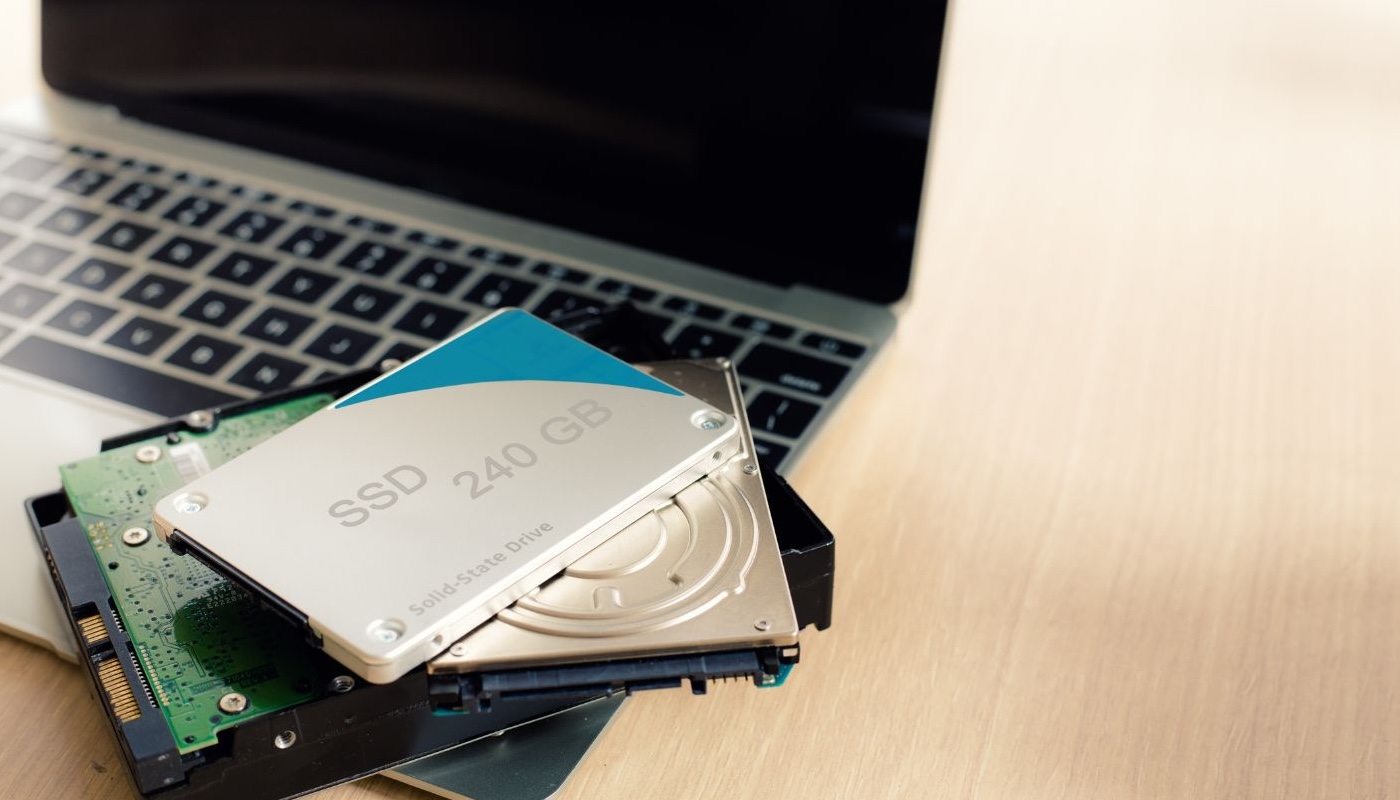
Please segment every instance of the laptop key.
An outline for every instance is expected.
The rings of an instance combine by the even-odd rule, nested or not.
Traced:
[[[165,416],[173,416],[186,413],[191,409],[208,408],[239,399],[229,394],[183,381],[173,377],[82,349],[62,344],[37,336],[32,336],[19,342],[0,358],[1,364],[44,378],[56,381]]]
[[[445,295],[451,292],[470,272],[470,267],[441,259],[428,257],[418,261],[411,270],[400,279],[400,283],[423,290]]]
[[[127,322],[113,334],[106,339],[106,343],[139,355],[148,356],[155,352],[179,330],[175,326],[137,316]]]
[[[0,197],[0,217],[14,221],[22,220],[43,204],[43,199],[12,190]]]
[[[248,243],[258,244],[264,241],[286,222],[281,218],[252,211],[246,211],[239,214],[219,231],[223,235]]]
[[[382,355],[381,360],[388,360],[390,359],[405,362],[423,352],[423,348],[412,345],[402,342],[396,342]]]
[[[358,243],[344,258],[338,262],[338,266],[368,275],[383,276],[389,273],[407,254],[404,250],[368,241]]]
[[[94,240],[96,244],[111,248],[123,252],[130,253],[139,248],[155,235],[155,229],[123,221],[115,224]]]
[[[165,198],[169,194],[168,190],[149,183],[139,181],[130,183],[111,198],[108,204],[133,212],[145,212]]]
[[[826,353],[853,359],[861,357],[867,351],[865,346],[842,339],[815,333],[809,333],[800,340],[800,345]]]
[[[58,189],[87,197],[93,195],[112,180],[112,176],[100,171],[90,168],[79,168],[71,173],[56,185]]]
[[[69,152],[92,160],[104,160],[109,157],[108,153],[99,149],[84,145],[78,144],[73,144],[68,149]]]
[[[754,429],[794,439],[800,437],[821,408],[817,404],[783,396],[773,392],[763,391],[748,405],[748,417],[751,425]]]
[[[215,245],[181,236],[175,236],[160,246],[155,252],[150,255],[150,259],[186,270],[192,269],[205,258],[215,249]]]
[[[353,215],[344,222],[347,226],[374,233],[387,236],[391,235],[397,231],[397,226],[390,223],[358,215]]]
[[[425,301],[419,301],[395,323],[394,328],[433,340],[441,340],[450,334],[466,320],[468,315],[464,312]]]
[[[66,236],[75,236],[90,226],[99,218],[97,214],[69,206],[64,206],[52,214],[40,224],[39,228]]]
[[[534,282],[494,275],[486,275],[463,299],[488,308],[497,308],[511,306],[520,306],[523,302],[538,286]]]
[[[762,343],[755,346],[739,365],[740,374],[792,389],[820,396],[830,396],[850,370],[847,366],[776,346]]]
[[[57,297],[56,293],[24,284],[15,284],[0,295],[0,312],[24,319],[30,318]]]
[[[330,306],[332,310],[370,322],[378,322],[395,305],[402,299],[402,295],[362,284],[355,284]]]
[[[790,447],[755,436],[753,439],[756,453],[760,461],[772,469],[776,470],[787,455],[791,451]]]
[[[678,296],[668,297],[661,306],[670,311],[689,316],[712,321],[720,319],[723,315],[723,309],[717,306]]]
[[[379,337],[366,332],[338,325],[331,325],[305,349],[306,353],[349,366],[355,364],[379,341]]]
[[[583,284],[590,276],[587,272],[555,263],[549,262],[541,262],[534,265],[531,269],[531,273],[561,282],[575,284]]]
[[[71,301],[71,303],[47,321],[47,326],[81,336],[88,336],[117,314],[115,309],[86,301]]]
[[[278,263],[272,260],[235,251],[225,257],[209,272],[210,276],[244,286],[253,286]]]
[[[128,272],[129,268],[96,258],[89,258],[80,264],[62,280],[67,283],[100,292],[108,288]]]
[[[203,293],[180,313],[182,317],[218,327],[223,327],[249,307],[251,301],[213,290],[208,290]]]
[[[171,355],[165,361],[205,375],[212,375],[216,373],[244,348],[239,345],[202,334],[194,334]]]
[[[155,175],[163,172],[163,167],[153,163],[131,158],[123,158],[119,165],[121,168],[148,175]]]
[[[795,332],[793,327],[765,319],[741,313],[731,320],[730,325],[735,328],[777,339],[787,339]]]
[[[672,318],[635,309],[634,309],[639,321],[647,326],[647,327],[658,335],[664,336],[667,329],[671,326]]]
[[[287,206],[288,210],[295,212],[307,214],[320,218],[328,218],[333,217],[337,213],[335,209],[301,200],[291,200]]]
[[[58,162],[34,156],[25,156],[16,161],[4,170],[3,174],[9,177],[27,181],[37,181],[45,176],[58,166]]]
[[[279,198],[276,194],[263,190],[241,185],[233,185],[228,188],[229,194],[236,197],[243,197],[253,202],[264,203],[276,202]]]
[[[608,294],[618,298],[626,299],[641,303],[649,302],[657,296],[657,291],[614,279],[606,279],[598,283],[596,288],[601,293]]]
[[[525,260],[522,256],[503,250],[481,246],[472,247],[467,253],[467,256],[496,266],[511,268],[519,266]]]
[[[31,243],[4,261],[6,265],[36,275],[44,275],[50,272],[59,264],[72,255],[72,251],[54,246],[37,243]]]
[[[272,294],[278,295],[310,304],[317,301],[339,281],[335,277],[299,267],[290,270],[268,290]]]
[[[268,392],[286,388],[302,373],[307,369],[307,364],[266,353],[258,352],[228,379],[232,383],[262,392]]]
[[[346,236],[313,226],[301,226],[298,230],[280,244],[278,249],[304,259],[320,260],[345,240]]]
[[[741,337],[698,324],[691,324],[679,332],[674,338],[671,343],[680,357],[694,359],[702,358],[731,357],[742,341]]]
[[[172,178],[179,182],[196,188],[209,189],[217,187],[220,182],[216,179],[211,177],[185,171],[180,171],[173,174]]]
[[[296,340],[313,322],[313,318],[275,307],[270,307],[262,312],[242,330],[242,334],[274,344],[285,346]]]
[[[129,300],[154,309],[163,309],[191,285],[185,282],[155,274],[148,274],[143,276],[125,292],[121,295],[122,299]]]
[[[552,321],[566,314],[587,309],[602,309],[609,304],[605,301],[559,289],[555,289],[532,309],[532,313],[539,317],[548,321]]]
[[[170,220],[188,227],[201,228],[225,209],[227,205],[200,197],[191,196],[183,199],[163,215],[164,219]]]
[[[420,231],[411,231],[406,236],[407,241],[435,249],[446,251],[453,251],[462,245],[459,240]]]

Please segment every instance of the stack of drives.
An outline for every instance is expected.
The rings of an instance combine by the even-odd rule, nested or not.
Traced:
[[[345,377],[241,405],[204,411],[105,445],[100,455],[61,467],[64,491],[30,501],[31,518],[110,721],[139,791],[148,797],[285,798],[358,777],[617,692],[682,685],[702,694],[710,680],[745,678],[760,686],[779,686],[797,660],[799,628],[830,622],[832,539],[779,478],[761,469],[755,455],[737,377],[724,361],[658,361],[632,366],[519,310],[497,313],[394,370]]]

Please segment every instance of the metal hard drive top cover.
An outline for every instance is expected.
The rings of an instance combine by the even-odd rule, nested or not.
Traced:
[[[569,565],[558,576],[531,592],[428,663],[429,671],[435,674],[796,644],[798,626],[746,418],[737,416],[743,448],[717,470],[696,482]],[[742,390],[732,366],[720,360],[659,362],[640,366],[653,375],[728,412],[743,408]]]

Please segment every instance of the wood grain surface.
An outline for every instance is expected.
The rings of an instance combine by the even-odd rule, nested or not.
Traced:
[[[803,663],[781,691],[724,686],[707,698],[660,692],[633,698],[561,798],[1385,798],[1400,795],[1400,178],[1400,6],[1392,0],[1062,0],[960,0],[952,17],[917,280],[896,339],[791,479],[839,537],[835,627],[804,638]],[[76,670],[29,646],[0,638],[0,797],[132,798],[125,774]],[[33,87],[30,0],[2,0],[3,88],[14,95]],[[322,793],[318,798],[420,798],[419,792],[376,778]]]

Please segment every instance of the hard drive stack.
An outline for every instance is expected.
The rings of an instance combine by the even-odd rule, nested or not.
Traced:
[[[657,360],[666,353],[622,309],[561,321],[598,348],[518,310],[500,311],[412,360],[217,409],[205,409],[105,444],[97,456],[61,467],[63,491],[30,501],[30,515],[101,702],[140,793],[161,798],[277,798],[294,796],[375,772],[615,695],[687,684],[700,695],[712,680],[746,679],[761,687],[780,686],[798,660],[798,630],[829,625],[834,540],[795,494],[757,461],[737,377],[728,362]]]

